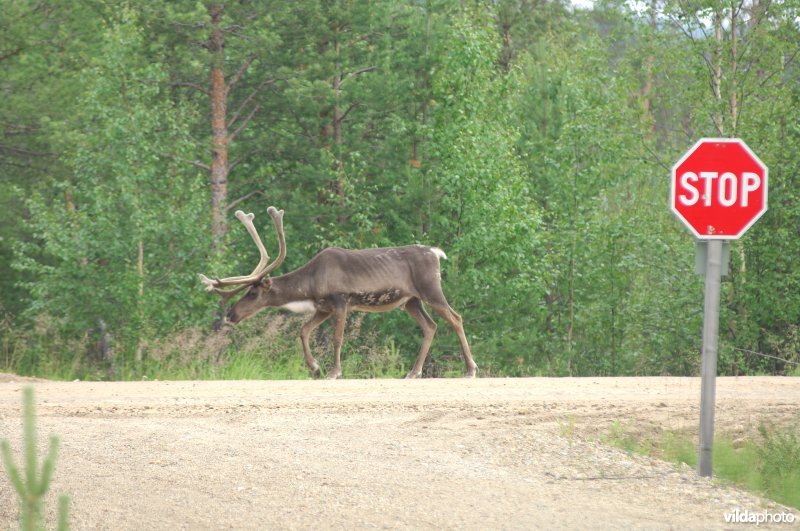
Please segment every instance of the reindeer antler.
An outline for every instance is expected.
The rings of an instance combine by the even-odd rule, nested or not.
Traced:
[[[282,264],[286,257],[286,247],[284,230],[283,225],[283,219],[284,211],[275,209],[275,207],[270,206],[267,210],[268,214],[272,217],[278,238],[279,248],[278,257],[260,273],[259,281]]]
[[[201,280],[206,286],[206,290],[216,292],[226,300],[246,287],[261,281],[267,275],[281,265],[286,256],[285,236],[283,226],[283,211],[270,206],[267,210],[273,220],[279,241],[279,254],[275,261],[268,265],[269,257],[253,223],[254,213],[246,214],[240,210],[236,211],[235,215],[244,225],[260,252],[260,259],[258,264],[250,275],[230,277],[219,279],[211,279],[202,274],[199,274]],[[238,285],[236,289],[222,291],[221,287]]]

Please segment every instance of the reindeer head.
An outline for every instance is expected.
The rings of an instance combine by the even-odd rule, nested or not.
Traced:
[[[263,308],[269,305],[269,297],[273,281],[267,275],[280,266],[286,256],[286,249],[283,225],[283,210],[278,210],[271,206],[267,210],[273,220],[278,237],[279,245],[279,256],[269,265],[269,256],[253,224],[254,213],[245,214],[241,210],[236,212],[235,216],[242,222],[258,248],[260,253],[260,261],[251,274],[246,276],[231,277],[220,279],[211,279],[202,274],[199,275],[207,290],[217,293],[222,299],[223,304],[228,302],[232,297],[243,290],[247,290],[244,296],[232,306],[227,315],[228,322],[235,324],[253,315]],[[232,289],[220,289],[226,286],[238,286]]]
[[[273,305],[271,302],[273,293],[272,288],[272,279],[267,277],[256,283],[251,285],[245,286],[247,289],[244,294],[229,310],[226,316],[227,323],[236,324],[254,315],[264,308]]]

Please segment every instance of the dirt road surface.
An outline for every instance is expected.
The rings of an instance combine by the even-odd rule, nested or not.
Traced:
[[[787,509],[716,481],[701,479],[692,470],[626,452],[606,444],[614,424],[628,433],[658,434],[662,430],[697,432],[700,383],[696,378],[453,379],[403,380],[146,382],[25,382],[7,375],[0,379],[0,438],[10,439],[19,461],[21,442],[20,406],[22,385],[35,386],[41,450],[49,433],[61,436],[61,448],[48,505],[51,523],[58,493],[71,495],[72,529],[364,529],[739,529],[747,526],[725,523],[724,514],[732,511],[779,512]],[[781,423],[797,421],[800,410],[800,379],[794,377],[720,378],[717,384],[717,433],[751,434],[763,419]],[[4,473],[0,475],[0,530],[16,527],[16,498]]]

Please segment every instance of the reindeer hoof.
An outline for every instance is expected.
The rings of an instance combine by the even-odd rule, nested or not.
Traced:
[[[465,378],[476,378],[478,369],[476,365],[475,367],[470,368],[465,375]]]
[[[329,380],[333,380],[337,379],[341,377],[341,370],[339,369],[333,369],[328,373],[327,378]]]
[[[311,375],[314,380],[321,378],[321,370],[319,366],[317,364],[317,366],[311,369]]]
[[[416,379],[420,377],[421,377],[421,372],[411,371],[406,375],[404,379]]]

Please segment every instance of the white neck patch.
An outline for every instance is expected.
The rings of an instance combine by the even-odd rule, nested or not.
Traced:
[[[283,305],[279,307],[288,310],[295,313],[310,313],[316,311],[316,308],[311,300],[303,300],[299,301],[294,301]]]

